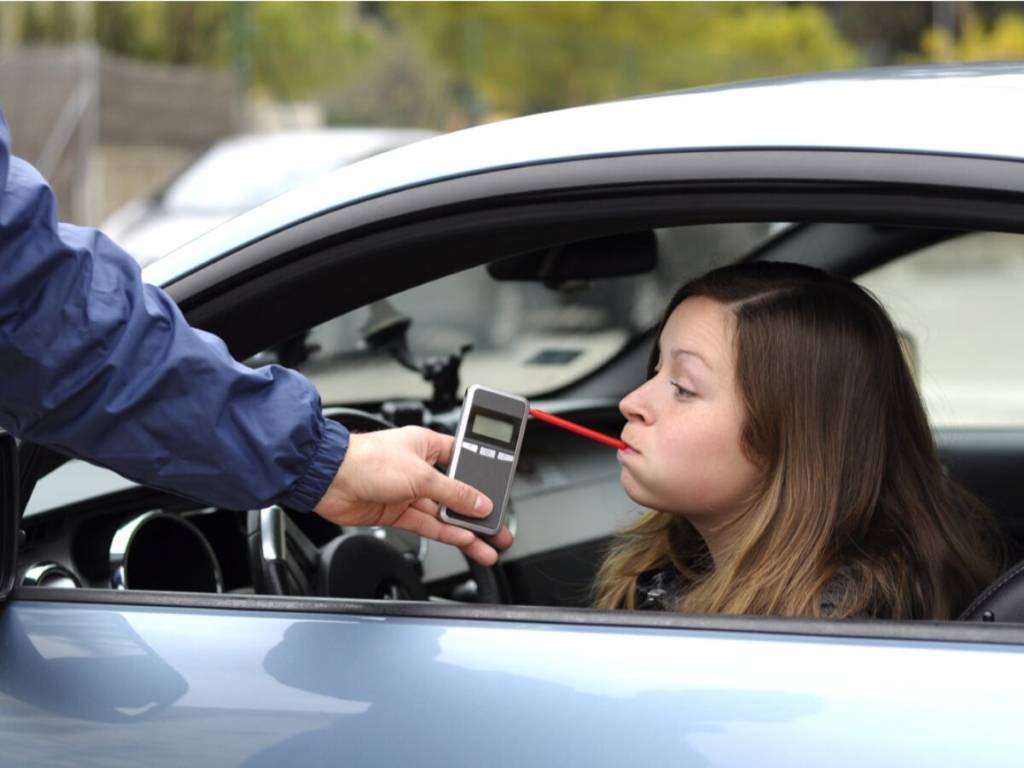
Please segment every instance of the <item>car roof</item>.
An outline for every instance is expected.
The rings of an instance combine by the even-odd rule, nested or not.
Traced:
[[[906,66],[753,81],[585,106],[511,119],[446,134],[392,150],[346,167],[293,190],[226,223],[148,267],[143,275],[148,282],[165,285],[222,255],[314,215],[375,196],[444,179],[505,168],[602,156],[724,149],[787,149],[893,151],[1024,160],[1024,62],[992,62],[975,64]]]

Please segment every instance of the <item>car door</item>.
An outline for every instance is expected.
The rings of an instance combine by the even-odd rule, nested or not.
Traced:
[[[1006,696],[1024,682],[1023,632],[1016,626],[691,616],[522,606],[386,601],[19,587],[0,611],[0,727],[6,758],[17,764],[278,764],[286,760],[312,764],[640,764],[779,765],[798,762],[861,765],[1016,763],[1016,711]],[[1016,162],[946,158],[926,168],[917,154],[771,151],[642,154],[567,161],[441,180],[322,212],[242,245],[222,258],[187,269],[167,287],[195,323],[224,335],[236,356],[247,357],[342,311],[461,268],[556,243],[670,223],[851,217],[915,224],[948,222],[946,211],[957,207],[962,226],[1021,226],[1024,195]],[[971,184],[978,167],[987,174],[990,199]]]

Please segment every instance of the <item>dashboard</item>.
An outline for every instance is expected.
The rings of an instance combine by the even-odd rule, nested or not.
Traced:
[[[199,592],[252,592],[254,587],[246,541],[246,512],[203,506],[196,502],[138,485],[100,467],[72,459],[38,482],[23,519],[24,540],[19,554],[19,577],[23,585]],[[600,546],[638,510],[621,489],[616,451],[539,422],[528,422],[520,462],[511,493],[508,523],[516,537],[513,546],[503,554],[499,565],[510,601],[533,604],[582,604],[600,557]],[[414,562],[431,595],[440,599],[472,599],[467,564],[460,550],[395,529],[343,529],[315,515],[292,513],[291,518],[320,549],[343,534],[359,531],[387,541]],[[610,403],[586,403],[563,414],[613,435],[621,430],[621,417]]]

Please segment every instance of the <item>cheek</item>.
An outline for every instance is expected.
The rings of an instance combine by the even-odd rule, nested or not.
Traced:
[[[685,420],[680,419],[672,424],[668,424],[659,436],[658,455],[663,458],[682,467],[714,463],[726,457],[738,449],[738,434],[736,428],[713,409],[694,409]]]
[[[750,493],[758,477],[758,472],[742,451],[740,439],[741,424],[728,413],[710,410],[702,413],[694,413],[686,424],[665,433],[658,451],[660,484],[666,505],[678,511],[708,511],[733,506]]]

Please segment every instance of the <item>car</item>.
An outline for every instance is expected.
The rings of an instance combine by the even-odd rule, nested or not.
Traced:
[[[1018,765],[1016,693],[1024,686],[1024,633],[1016,570],[995,593],[1014,603],[994,609],[983,599],[963,621],[834,620],[597,610],[589,606],[594,571],[611,536],[638,511],[621,490],[614,450],[531,419],[510,501],[515,542],[493,569],[472,565],[450,547],[389,530],[339,528],[277,507],[239,512],[206,507],[34,446],[3,444],[4,575],[16,583],[0,612],[0,737],[11,764],[486,765]],[[676,285],[717,265],[760,259],[805,262],[861,281],[884,302],[903,332],[947,471],[993,509],[1016,558],[1024,545],[1024,384],[1021,293],[1024,278],[1024,63],[886,68],[749,82],[570,109],[479,126],[395,149],[322,176],[225,223],[145,268],[143,278],[168,290],[193,324],[221,335],[239,360],[292,364],[318,384],[328,415],[359,431],[406,423],[453,431],[466,386],[481,384],[525,395],[533,405],[614,436],[623,426],[618,400],[642,381],[658,315]],[[19,492],[26,510],[16,535]]]
[[[144,198],[125,203],[103,221],[100,228],[145,266],[221,223],[317,176],[381,152],[432,136],[436,132],[424,129],[373,127],[337,127],[238,134],[219,140],[200,154],[156,192]]]

